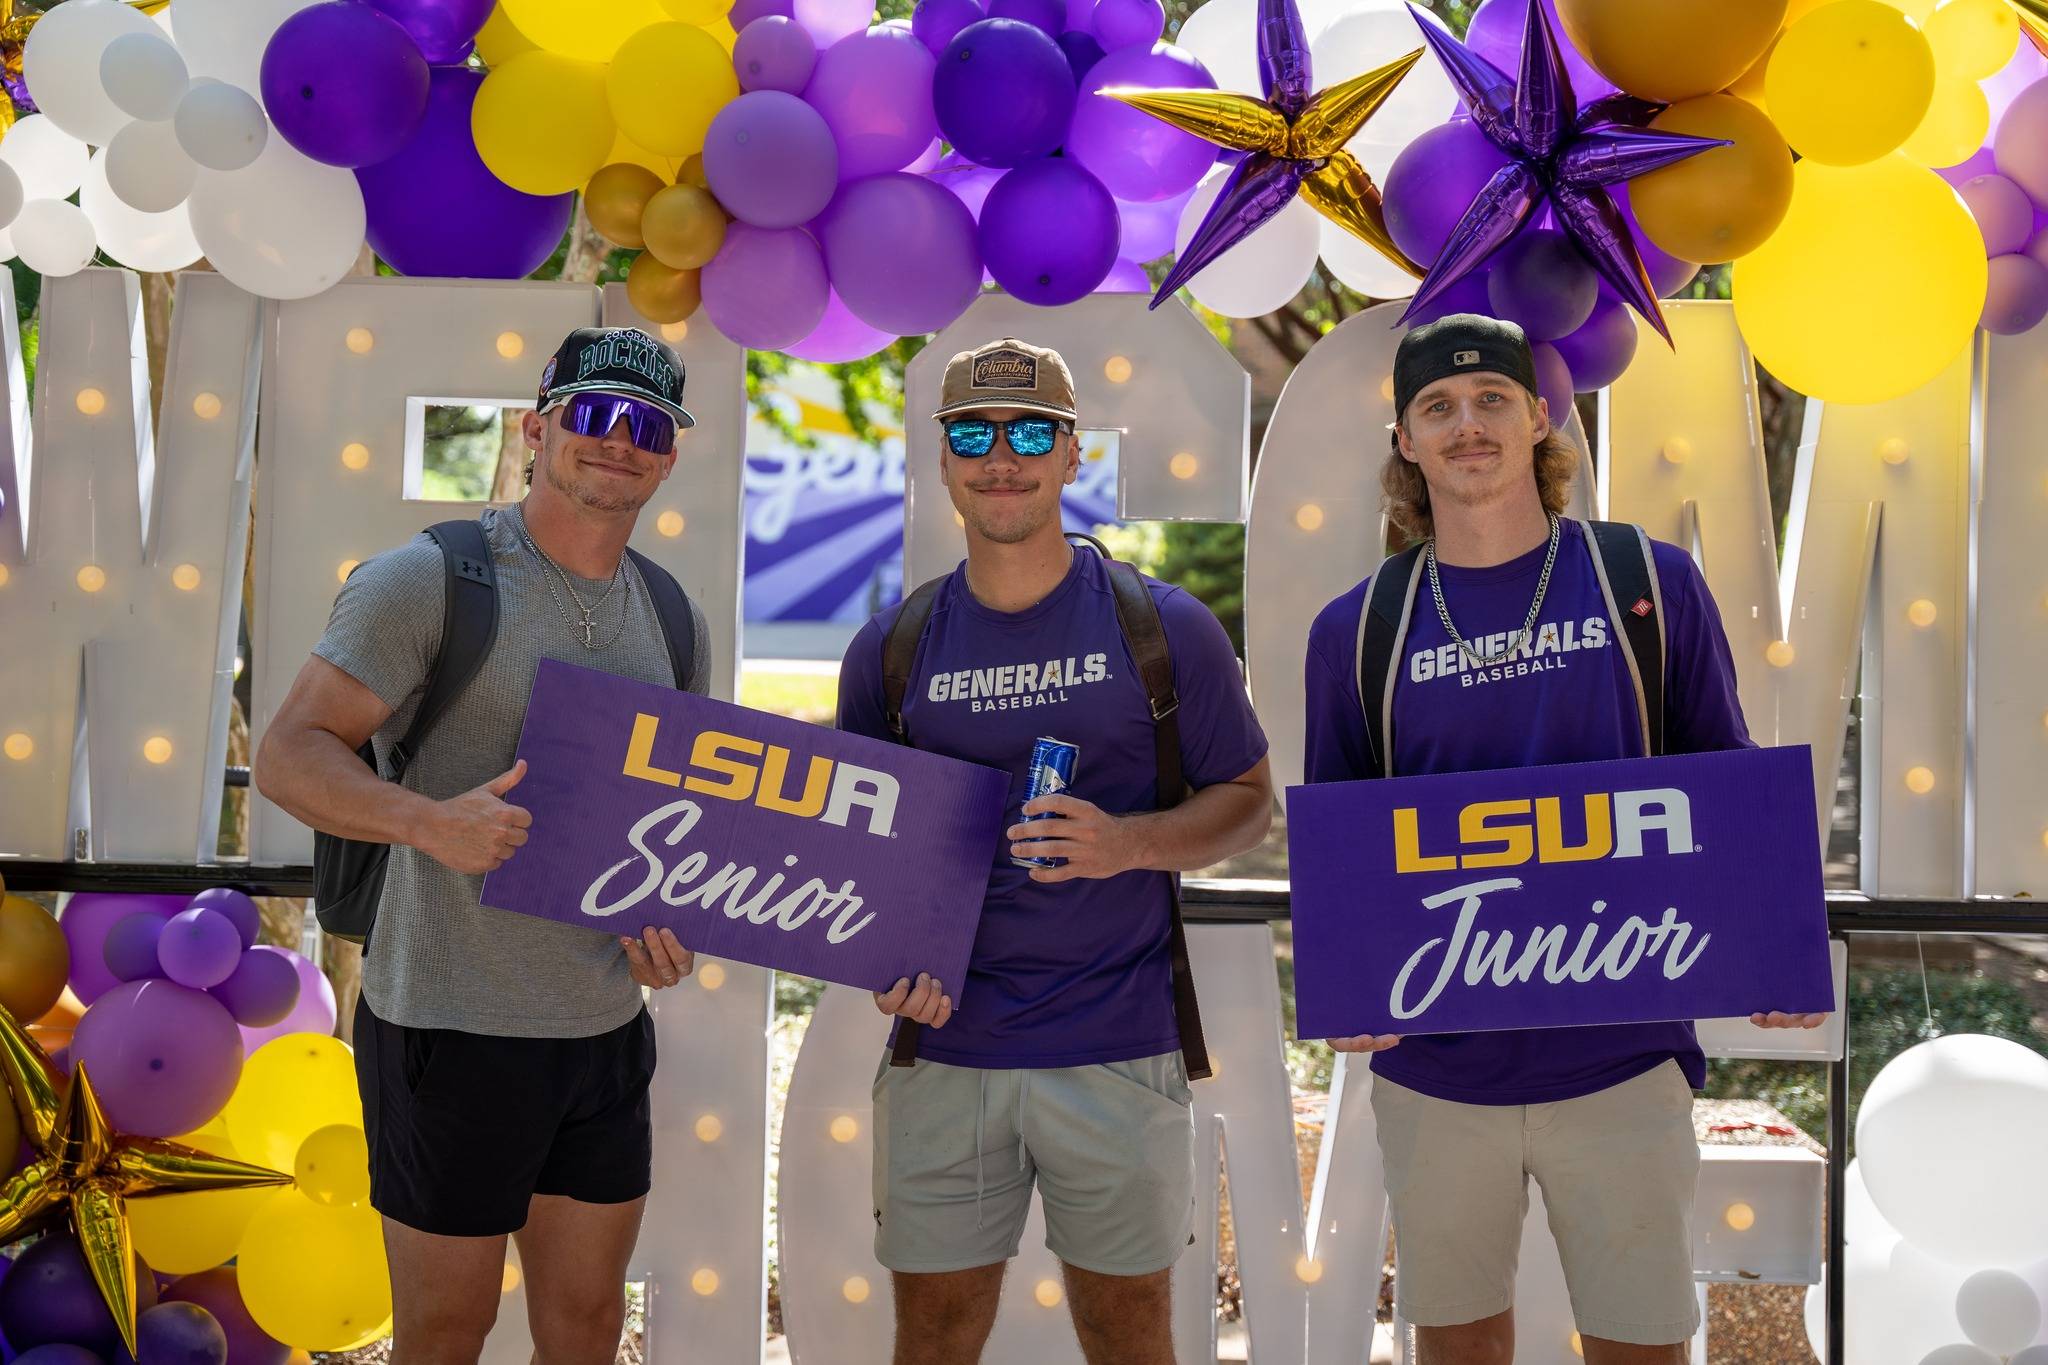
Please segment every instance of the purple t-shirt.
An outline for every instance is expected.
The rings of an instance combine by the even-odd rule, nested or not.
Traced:
[[[1005,824],[1021,818],[1034,740],[1051,735],[1079,748],[1071,794],[1116,815],[1157,809],[1154,729],[1145,691],[1120,629],[1108,576],[1098,555],[1077,549],[1065,578],[1046,598],[1021,613],[997,613],[978,602],[966,586],[964,563],[941,586],[923,638],[904,705],[905,724],[915,747],[1007,771],[1012,776]],[[1054,1068],[1120,1061],[1178,1050],[1169,954],[1171,879],[1164,872],[1130,871],[1111,878],[1038,883],[1010,860],[1008,839],[998,842],[960,1006],[943,1028],[922,1033],[918,1056],[939,1062],[990,1068]],[[1148,580],[1173,659],[1184,777],[1196,789],[1241,777],[1264,757],[1268,744],[1249,703],[1229,637],[1203,603],[1176,587]],[[900,608],[890,608],[864,626],[845,654],[840,680],[839,728],[887,740],[881,661],[882,643]]]
[[[1426,577],[1420,584],[1397,671],[1393,720],[1396,775],[1415,775],[1642,757],[1642,737],[1624,641],[1615,639],[1582,529],[1566,520],[1553,573],[1528,655],[1486,669],[1471,668],[1440,622]],[[1595,1093],[1676,1058],[1695,1089],[1704,1086],[1705,1062],[1689,1021],[1405,1037],[1397,1048],[1373,1055],[1373,1071],[1421,1093],[1464,1103],[1514,1105],[1553,1102]],[[1670,754],[1752,747],[1737,696],[1735,670],[1717,609],[1691,557],[1673,545],[1652,542],[1666,622],[1665,747]],[[1373,778],[1357,682],[1359,623],[1370,579],[1328,604],[1311,627],[1306,665],[1306,776],[1309,783]],[[1504,651],[1528,614],[1548,545],[1506,563],[1482,569],[1440,566],[1445,603],[1460,634],[1486,659]]]

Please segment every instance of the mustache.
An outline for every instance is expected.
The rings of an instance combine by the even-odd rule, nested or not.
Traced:
[[[1001,491],[1006,492],[1034,492],[1041,486],[1038,482],[1026,483],[1015,483],[1004,481],[990,481],[978,483],[971,482],[967,485],[970,491],[980,493]]]

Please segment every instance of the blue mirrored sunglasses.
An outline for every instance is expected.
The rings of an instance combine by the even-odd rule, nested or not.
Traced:
[[[609,434],[622,416],[626,418],[633,443],[639,448],[655,455],[667,455],[675,449],[676,424],[673,415],[643,400],[611,393],[591,392],[569,395],[562,402],[564,429],[580,436],[602,438]]]
[[[1012,450],[1020,456],[1042,456],[1052,452],[1056,432],[1067,429],[1066,424],[1047,417],[1020,417],[1003,422],[974,418],[959,418],[946,421],[944,427],[949,447],[954,455],[966,458],[979,458],[991,453],[998,429],[1003,431]]]

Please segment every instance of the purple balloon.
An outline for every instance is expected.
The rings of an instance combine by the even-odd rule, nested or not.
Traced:
[[[209,908],[226,916],[237,927],[243,948],[253,947],[261,936],[261,914],[254,902],[248,895],[236,889],[227,887],[213,887],[196,894],[187,905],[187,909]]]
[[[1065,56],[1078,87],[1097,63],[1106,55],[1102,46],[1090,33],[1076,30],[1070,30],[1060,35],[1057,42]]]
[[[982,166],[956,156],[945,159],[927,176],[932,182],[946,189],[960,199],[978,223],[985,202],[990,192],[1005,173],[1001,169]]]
[[[1611,296],[1601,295],[1587,321],[1575,331],[1552,343],[1581,391],[1595,391],[1616,381],[1626,370],[1636,350],[1638,335],[1635,319],[1626,305]]]
[[[990,17],[1011,20],[1031,25],[1051,37],[1057,37],[1066,27],[1067,8],[1064,0],[989,0],[988,13]]]
[[[243,949],[238,931],[230,918],[214,910],[202,908],[184,911],[167,922],[157,945],[158,958],[165,976],[180,985],[203,991],[226,980],[240,961]]]
[[[473,48],[473,39],[488,17],[497,0],[369,0],[374,6],[400,24],[414,41],[427,64],[435,66],[462,63]]]
[[[1993,257],[2023,251],[2034,233],[2034,206],[2024,190],[2010,179],[1996,174],[1978,175],[1963,183],[1958,192],[1974,218],[1984,239],[1987,256]]]
[[[1485,268],[1473,272],[1451,285],[1428,304],[1407,319],[1407,325],[1414,327],[1457,313],[1470,313],[1491,317],[1491,307]]]
[[[1165,12],[1159,0],[1096,0],[1092,17],[1093,33],[1106,53],[1133,46],[1149,47],[1160,40],[1165,25]]]
[[[1464,40],[1467,47],[1506,73],[1519,73],[1528,0],[1485,0],[1472,15]],[[1572,89],[1581,108],[1616,90],[1571,44],[1556,9],[1555,0],[1540,0],[1567,68]]]
[[[30,1365],[105,1365],[101,1357],[85,1347],[61,1343],[52,1343],[32,1348],[8,1359]]]
[[[417,130],[426,109],[431,72],[417,45],[398,23],[362,0],[325,0],[289,16],[272,35],[262,58],[260,85],[263,102],[279,134],[292,146],[314,160],[342,167],[372,166],[396,153]]]
[[[941,54],[961,30],[988,17],[977,0],[920,0],[912,16],[912,31],[936,57]]]
[[[1094,0],[1065,0],[1064,32],[1077,32],[1093,34]]]
[[[1531,348],[1538,380],[1539,393],[1548,403],[1553,427],[1561,429],[1570,419],[1575,388],[1572,373],[1555,345],[1548,342],[1534,342]]]
[[[125,1355],[118,1329],[95,1284],[77,1239],[67,1231],[52,1232],[16,1257],[12,1270],[0,1284],[0,1327],[13,1347],[22,1353],[51,1344],[82,1346],[108,1362]],[[140,1256],[136,1255],[136,1310],[139,1314],[157,1306],[156,1280]]]
[[[1958,191],[1968,181],[1979,176],[1996,173],[1996,161],[1989,145],[1980,148],[1967,159],[1952,166],[1936,168],[1936,173]]]
[[[846,363],[873,355],[895,341],[893,335],[871,327],[854,316],[835,291],[829,296],[824,316],[810,334],[801,341],[783,348],[786,355],[820,364]]]
[[[818,51],[809,33],[791,19],[776,15],[755,20],[739,33],[732,53],[735,72],[742,91],[767,89],[800,95],[817,65]]]
[[[1143,265],[1128,259],[1119,258],[1097,288],[1096,293],[1129,293],[1150,294],[1155,286]]]
[[[1588,320],[1599,295],[1597,274],[1569,238],[1560,231],[1530,228],[1517,235],[1490,260],[1488,276],[1489,297],[1494,315],[1518,323],[1532,341],[1550,341],[1568,335]]]
[[[700,274],[703,303],[708,317],[722,334],[742,347],[777,351],[808,336],[823,317],[829,292],[824,263],[811,235],[798,227],[770,229],[737,222],[730,226],[720,250]]]
[[[378,257],[404,275],[513,279],[524,278],[545,263],[563,237],[574,209],[574,193],[540,197],[517,191],[492,175],[477,152],[471,130],[471,109],[485,74],[458,65],[433,71],[426,115],[416,135],[392,158],[355,172],[366,203],[366,239]]]
[[[202,1306],[190,1302],[161,1303],[137,1317],[136,1327],[136,1359],[140,1365],[226,1365],[228,1343],[225,1331],[214,1315]]]
[[[1455,120],[1423,132],[1398,155],[1388,172],[1383,190],[1388,232],[1412,260],[1426,267],[1435,261],[1476,196],[1509,161],[1472,120]]]
[[[834,286],[850,311],[869,325],[899,336],[936,332],[957,319],[979,293],[982,269],[973,217],[959,198],[922,178],[893,173],[852,182],[843,189],[822,222],[824,252]]]
[[[179,1277],[162,1296],[165,1303],[193,1303],[209,1311],[224,1331],[227,1344],[226,1365],[286,1365],[292,1349],[267,1335],[253,1320],[241,1298],[236,1269],[230,1265]]]
[[[2048,269],[2031,257],[2023,254],[2003,254],[1990,258],[1986,301],[1980,323],[1985,330],[2002,335],[2015,335],[2031,330],[2048,316]]]
[[[832,130],[838,151],[840,176],[847,180],[901,169],[925,150],[939,132],[932,105],[933,55],[914,34],[900,28],[877,28],[844,39],[818,55],[815,73],[803,95]]]
[[[127,982],[164,976],[157,945],[168,921],[158,915],[146,911],[127,916],[108,930],[103,947],[105,965],[120,981]]]
[[[73,895],[65,904],[59,922],[68,942],[71,987],[82,1003],[89,1005],[122,983],[104,964],[104,941],[114,925],[131,914],[146,911],[166,920],[188,907],[189,897],[86,892]]]
[[[282,1021],[297,1004],[300,992],[299,978],[290,956],[282,949],[266,945],[260,945],[244,952],[232,973],[222,982],[211,989],[210,994],[229,1011],[239,1025],[246,1027],[266,1027]]]
[[[745,27],[760,18],[771,16],[789,18],[794,18],[793,0],[736,0],[727,16],[727,21],[738,31],[744,31]]]
[[[219,1112],[233,1091],[244,1056],[241,1037],[227,1009],[205,993],[167,981],[147,980],[118,986],[88,1008],[74,1032],[70,1050],[74,1067],[87,1069],[111,1123],[120,1131],[165,1138],[197,1129]]]
[[[821,50],[844,38],[867,28],[873,12],[872,0],[792,0],[792,16],[809,31]]]
[[[1033,25],[994,17],[962,28],[938,56],[931,93],[938,127],[960,155],[979,164],[1007,168],[1051,154],[1066,139],[1075,109],[1075,82],[1065,54],[1051,37]]]
[[[1119,202],[1122,242],[1119,255],[1137,264],[1149,262],[1174,251],[1179,223],[1186,205],[1194,193],[1192,188],[1182,194],[1165,200],[1142,203]]]
[[[744,93],[720,110],[710,125],[702,155],[705,173],[714,197],[741,222],[764,228],[790,228],[811,221],[829,204],[838,180],[838,152],[831,128],[816,110],[796,96],[775,89]]]
[[[979,243],[986,269],[999,285],[1024,302],[1050,307],[1072,302],[1094,291],[1117,260],[1120,232],[1116,201],[1086,169],[1067,158],[1048,158],[1008,171],[990,193],[979,225]]]
[[[1170,198],[1192,188],[1215,163],[1215,146],[1097,92],[1109,87],[1214,88],[1214,79],[1201,63],[1180,48],[1161,43],[1112,51],[1090,70],[1077,102],[1066,148],[1119,199],[1143,203]]]
[[[265,1028],[239,1028],[246,1055],[250,1054],[275,1038],[303,1032],[332,1036],[337,1022],[336,1001],[332,985],[317,964],[295,952],[282,948],[273,950],[289,958],[299,981],[298,1002],[283,1020]]]
[[[2031,85],[2016,97],[1999,123],[1992,142],[1997,171],[2018,185],[2037,205],[2048,206],[2048,79]]]

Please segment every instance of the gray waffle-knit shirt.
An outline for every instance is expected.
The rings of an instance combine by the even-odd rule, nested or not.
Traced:
[[[485,908],[479,903],[483,877],[456,873],[414,848],[393,846],[364,969],[363,992],[376,1017],[397,1025],[503,1036],[569,1038],[599,1035],[632,1020],[643,1006],[616,934]],[[603,642],[625,624],[609,647],[587,651],[562,609],[572,604],[524,540],[517,507],[483,512],[480,519],[495,560],[499,617],[494,646],[478,674],[420,745],[403,785],[435,800],[457,796],[511,768],[539,660],[551,658],[665,686],[675,682],[657,612],[629,561],[617,589],[593,615],[595,640]],[[394,710],[373,738],[381,772],[416,710],[443,631],[444,565],[440,547],[426,534],[363,562],[344,583],[315,654],[353,676]],[[710,674],[708,632],[701,608],[690,600],[696,642],[688,691],[704,693]],[[568,577],[584,604],[595,603],[610,583]],[[505,799],[519,803],[516,786]]]

